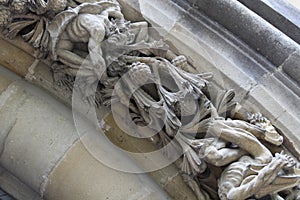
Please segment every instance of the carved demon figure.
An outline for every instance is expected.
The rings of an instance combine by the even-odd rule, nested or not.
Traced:
[[[252,114],[234,101],[235,91],[218,89],[211,82],[212,77],[211,73],[191,73],[192,67],[184,55],[177,55],[171,51],[165,42],[156,39],[157,34],[151,35],[148,31],[148,22],[128,22],[122,13],[118,2],[105,0],[83,3],[79,1],[29,0],[24,3],[22,9],[17,6],[22,4],[9,5],[8,1],[0,0],[1,8],[0,24],[6,35],[12,37],[20,35],[37,49],[50,64],[54,74],[55,82],[70,89],[80,90],[85,100],[90,104],[109,106],[119,105],[129,113],[120,119],[124,126],[131,126],[128,121],[133,122],[135,130],[139,134],[152,139],[158,145],[163,146],[173,141],[177,148],[181,149],[183,154],[178,165],[182,171],[186,181],[199,199],[219,198],[223,200],[237,200],[251,198],[258,199],[267,195],[275,199],[282,199],[281,195],[289,193],[296,194],[300,178],[296,163],[291,156],[276,152],[275,147],[282,148],[283,138],[269,120],[258,113]],[[143,131],[139,131],[139,127],[143,127]],[[165,152],[167,156],[173,152]]]

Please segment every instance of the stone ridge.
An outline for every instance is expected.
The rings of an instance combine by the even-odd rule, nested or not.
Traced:
[[[273,1],[265,0],[254,0],[250,1],[244,0],[239,0],[239,3],[240,2],[256,13],[270,23],[277,28],[282,32],[287,35],[299,44],[300,44],[300,28],[299,15],[300,15],[299,11],[288,3],[287,1],[283,0],[271,0]]]

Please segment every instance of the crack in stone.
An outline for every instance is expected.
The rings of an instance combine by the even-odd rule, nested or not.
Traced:
[[[0,161],[1,163],[1,159],[4,152],[6,148],[7,144],[7,140],[11,132],[11,131],[15,125],[17,121],[17,119],[16,117],[11,125],[10,124],[7,130],[6,131],[6,135],[3,140],[4,145],[3,146],[3,147],[0,152]]]
[[[25,98],[26,98],[23,93],[21,96],[21,99],[18,99],[19,101],[15,103],[16,108],[15,106],[11,112],[12,113],[14,113],[13,119],[10,119],[8,123],[9,124],[2,134],[6,134],[5,135],[3,142],[3,147],[0,151],[0,161],[2,157],[7,145],[7,140],[14,126],[16,125],[17,121],[17,114],[19,111],[19,110],[25,102]],[[14,84],[17,82],[14,82],[10,84],[2,94],[1,96],[0,94],[0,101],[1,103],[0,108],[4,108],[7,104],[8,100],[13,99],[15,94],[18,94],[18,92],[23,92],[21,91],[14,91],[16,90],[12,87],[18,87]]]
[[[293,51],[284,61],[283,61],[281,65],[278,66],[279,69],[282,69],[285,64],[292,56],[296,54],[297,51],[298,53],[298,50]],[[274,73],[276,70],[275,68],[275,70]]]

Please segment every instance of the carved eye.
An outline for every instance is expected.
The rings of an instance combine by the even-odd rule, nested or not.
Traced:
[[[108,17],[109,21],[115,21],[117,19],[115,17],[111,16]]]

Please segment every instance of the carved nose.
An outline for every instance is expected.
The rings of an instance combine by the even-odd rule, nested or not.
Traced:
[[[281,135],[278,140],[281,145],[283,142],[283,137]]]
[[[273,136],[267,135],[268,136],[264,139],[267,139],[265,140],[273,144],[278,146],[282,144],[283,142],[283,137],[277,133],[276,135],[271,135]]]

